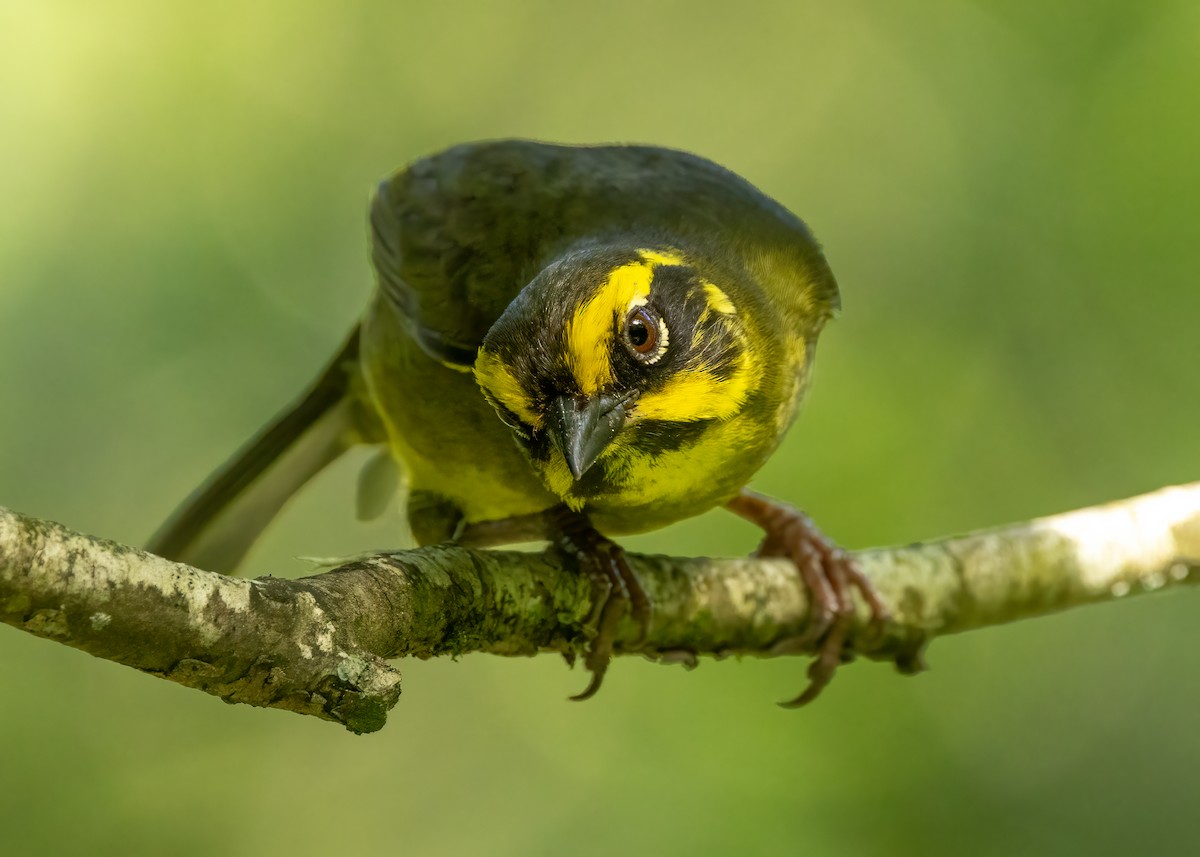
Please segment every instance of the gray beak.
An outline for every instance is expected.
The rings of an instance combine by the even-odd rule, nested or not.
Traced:
[[[564,457],[575,479],[579,481],[625,424],[628,399],[609,395],[602,395],[581,400],[570,397],[560,397],[551,403],[548,428],[551,438]]]

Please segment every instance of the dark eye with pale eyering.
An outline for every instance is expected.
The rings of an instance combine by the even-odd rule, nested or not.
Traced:
[[[627,346],[634,356],[642,360],[649,360],[657,356],[659,352],[661,333],[660,320],[647,306],[640,306],[633,309],[626,318],[624,334]]]

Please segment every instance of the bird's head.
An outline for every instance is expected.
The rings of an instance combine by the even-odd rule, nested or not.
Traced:
[[[473,368],[480,387],[551,490],[570,505],[581,506],[593,497],[618,492],[624,485],[653,477],[650,472],[664,455],[684,450],[740,416],[758,400],[772,436],[783,433],[773,422],[780,403],[762,395],[787,368],[780,343],[773,354],[766,345],[772,338],[755,319],[770,313],[757,289],[735,288],[675,249],[599,246],[569,252],[546,267],[523,290],[488,331]]]

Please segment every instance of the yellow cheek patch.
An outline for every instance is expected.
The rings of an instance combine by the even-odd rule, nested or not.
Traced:
[[[644,303],[648,300],[653,267],[639,262],[623,265],[614,269],[589,300],[582,304],[568,323],[566,333],[566,347],[568,364],[582,392],[590,396],[598,393],[613,381],[613,372],[609,355],[615,332],[617,318],[624,315],[635,303]]]
[[[757,382],[758,373],[753,370],[749,357],[743,354],[734,373],[725,381],[708,372],[698,369],[677,372],[661,389],[642,395],[637,401],[635,414],[640,418],[682,422],[710,419],[724,420],[730,418],[740,410]]]
[[[481,350],[475,363],[474,372],[478,385],[497,401],[527,424],[535,428],[540,428],[542,423],[540,416],[534,411],[532,402],[510,369],[496,354]]]
[[[680,497],[712,497],[715,482],[741,478],[748,479],[764,450],[772,446],[775,435],[774,427],[765,426],[758,420],[743,414],[723,423],[718,431],[706,431],[693,446],[650,456],[621,442],[620,438],[614,441],[610,474],[615,473],[614,488],[603,500],[608,505],[618,508],[678,503]],[[707,467],[696,467],[696,461],[706,462]]]

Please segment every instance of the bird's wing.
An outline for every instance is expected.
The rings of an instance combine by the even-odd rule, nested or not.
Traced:
[[[380,184],[371,206],[373,257],[379,288],[406,321],[410,334],[432,358],[456,367],[469,368],[486,333],[523,288],[556,255],[581,242],[615,236],[656,237],[697,248],[702,258],[740,260],[737,264],[770,265],[755,275],[801,285],[796,295],[773,295],[777,302],[805,307],[814,299],[835,305],[837,289],[805,224],[740,177],[710,161],[683,152],[647,146],[574,147],[514,139],[461,145],[417,161]]]

